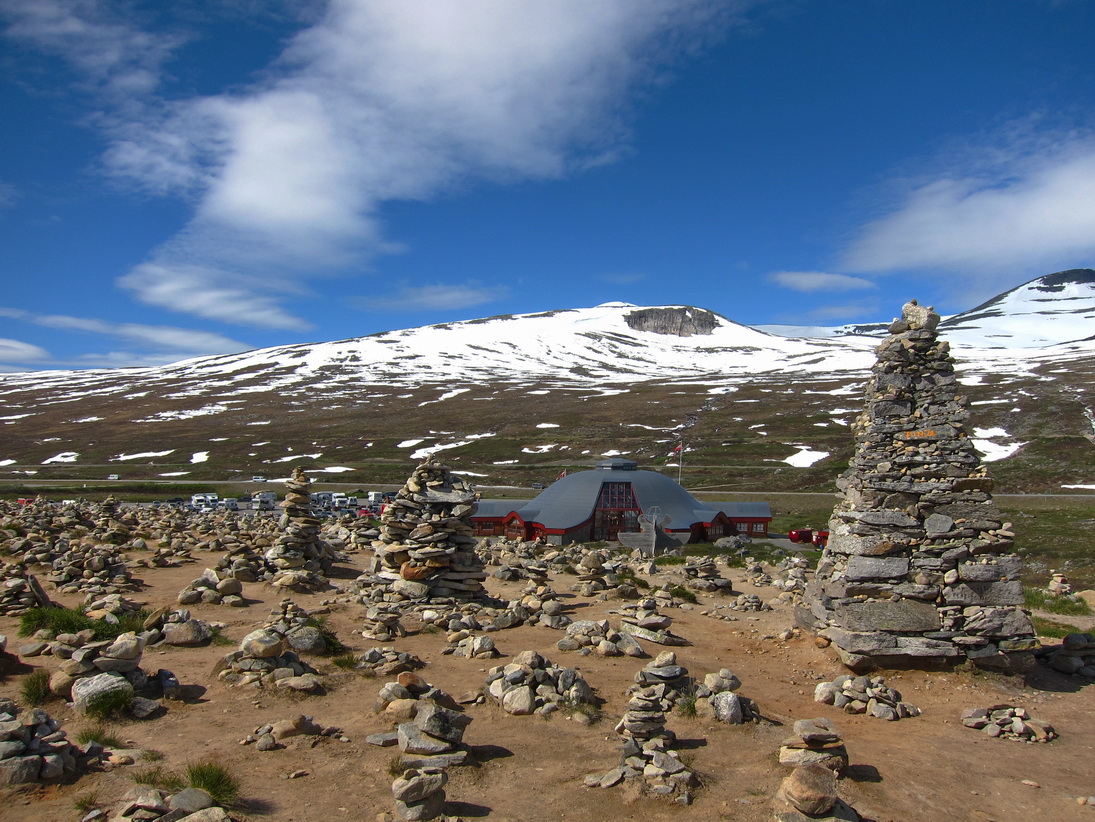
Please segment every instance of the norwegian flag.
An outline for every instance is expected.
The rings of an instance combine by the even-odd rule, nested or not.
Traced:
[[[683,443],[679,443],[673,450],[672,453],[676,454],[681,452],[683,448]]]
[[[558,480],[567,476],[567,469],[563,469],[557,477]]]

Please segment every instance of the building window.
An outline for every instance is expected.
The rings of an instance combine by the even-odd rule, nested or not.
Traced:
[[[750,530],[754,533],[763,534],[765,531],[765,526],[763,522],[755,522],[750,525]]]
[[[638,518],[641,512],[636,502],[631,482],[606,482],[602,486],[596,504],[591,533],[591,540],[615,540],[620,532],[639,532]]]

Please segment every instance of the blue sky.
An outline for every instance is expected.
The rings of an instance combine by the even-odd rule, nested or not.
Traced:
[[[83,0],[0,0],[0,272],[0,371],[145,365],[287,343],[338,339],[441,322],[625,301],[645,305],[691,303],[747,324],[835,324],[890,319],[909,296],[952,314],[1040,275],[1095,264],[1095,5],[1084,0],[408,0],[212,0],[178,3]]]

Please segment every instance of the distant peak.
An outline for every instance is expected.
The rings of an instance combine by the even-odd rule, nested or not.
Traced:
[[[611,301],[603,303],[596,306],[598,308],[633,308],[637,305],[626,302],[620,301]]]
[[[1085,268],[1078,268],[1057,272],[1037,279],[1028,283],[1029,286],[1043,290],[1049,290],[1072,284],[1085,284],[1095,285],[1095,269]]]

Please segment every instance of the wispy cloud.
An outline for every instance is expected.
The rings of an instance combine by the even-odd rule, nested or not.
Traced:
[[[0,362],[9,363],[32,363],[50,360],[49,352],[39,346],[12,339],[0,339]]]
[[[80,365],[143,365],[168,363],[195,356],[246,351],[250,346],[217,333],[169,326],[153,326],[134,323],[117,323],[91,318],[85,318],[62,315],[41,315],[19,309],[0,308],[0,316],[42,327],[100,335],[140,346],[153,351],[133,352],[115,352],[108,354],[93,354],[76,361]],[[36,346],[9,340],[12,352],[17,354],[22,346],[34,359],[10,357],[7,346],[0,346],[0,360],[9,362],[50,360],[48,353]]]
[[[458,284],[435,283],[410,286],[405,284],[394,290],[389,289],[385,294],[365,299],[355,300],[355,304],[367,311],[406,313],[421,311],[456,310],[487,304],[508,294],[506,287],[489,287],[472,283]]]
[[[900,270],[926,270],[958,276],[956,282],[995,288],[1019,274],[1032,275],[1089,264],[1095,256],[1095,135],[1034,128],[1003,129],[994,144],[977,146],[948,159],[944,168],[908,186],[890,212],[864,226],[842,256],[841,269],[854,273],[882,273]]]
[[[287,303],[307,296],[313,278],[344,272],[394,248],[384,237],[380,211],[390,200],[427,199],[471,181],[509,182],[560,177],[614,159],[627,141],[627,100],[634,87],[651,82],[676,55],[698,44],[760,0],[463,0],[331,0],[313,23],[299,32],[258,84],[210,96],[170,101],[154,97],[158,72],[182,39],[175,33],[152,37],[97,0],[13,0],[18,16],[7,35],[58,53],[62,51],[114,102],[97,121],[109,144],[103,159],[111,174],[150,191],[188,198],[195,206],[189,225],[118,282],[144,303],[222,321],[274,328],[305,328]],[[456,290],[446,299],[476,299],[486,293]],[[123,103],[116,90],[125,87],[131,92]]]
[[[597,275],[597,279],[611,285],[633,285],[644,281],[649,278],[645,273],[637,272],[614,272]]]
[[[818,292],[847,291],[873,289],[877,287],[875,283],[864,278],[841,274],[812,271],[780,271],[771,273],[767,278],[771,281],[790,289],[803,292]]]

